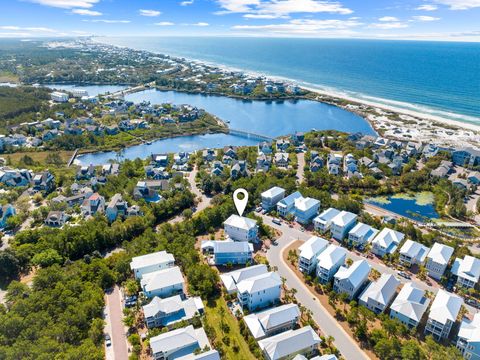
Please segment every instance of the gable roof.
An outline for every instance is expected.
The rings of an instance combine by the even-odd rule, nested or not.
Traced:
[[[162,264],[170,262],[174,262],[174,256],[166,251],[161,251],[152,253],[132,258],[130,265],[131,270],[139,269],[153,265]]]
[[[294,205],[296,199],[301,198],[302,198],[302,196],[300,192],[296,191],[278,202],[278,205],[288,207]]]
[[[372,243],[376,244],[384,248],[388,249],[392,244],[396,244],[397,245],[402,241],[405,236],[403,233],[394,230],[389,228],[383,228],[374,239]]]
[[[335,265],[339,263],[344,261],[347,253],[345,249],[335,245],[331,244],[317,257],[318,261],[318,266],[329,270]]]
[[[147,291],[151,291],[157,289],[163,289],[175,285],[184,283],[183,276],[178,266],[172,267],[157,271],[146,274],[144,274],[141,280],[141,284],[143,288]]]
[[[407,239],[403,245],[400,250],[400,254],[410,257],[413,259],[417,259],[419,262],[423,262],[425,259],[429,250],[429,248],[417,242]]]
[[[302,257],[306,259],[310,259],[316,255],[320,252],[326,249],[329,244],[330,243],[326,240],[322,238],[316,236],[312,236],[312,237],[299,247],[300,253],[300,257]]]
[[[314,221],[321,222],[326,222],[330,221],[336,216],[340,213],[340,211],[334,208],[328,208],[328,209],[324,211],[314,219]]]
[[[332,220],[333,221],[331,222],[337,226],[343,227],[349,224],[357,218],[357,215],[353,213],[345,211],[341,211],[340,213],[335,216]]]
[[[439,323],[444,324],[449,320],[455,322],[458,314],[463,303],[463,299],[457,295],[449,293],[441,289],[439,289],[430,309],[429,318],[439,322]]]
[[[285,193],[285,189],[282,188],[277,186],[275,186],[261,193],[261,197],[264,198],[272,198]]]
[[[467,255],[463,258],[465,259],[456,258],[451,271],[453,274],[462,278],[467,279],[474,282],[478,282],[480,275],[480,259]]]
[[[430,250],[427,256],[427,257],[436,263],[441,264],[447,264],[449,261],[454,251],[455,250],[451,247],[443,244],[437,243],[435,243]]]
[[[391,305],[390,309],[409,318],[418,322],[420,321],[427,308],[429,304],[430,300],[423,295],[425,295],[425,291],[418,288],[412,283],[410,282],[405,284]]]
[[[375,236],[379,231],[369,225],[359,222],[352,229],[349,233],[359,237],[365,238],[367,240]]]
[[[227,273],[220,275],[221,280],[228,291],[235,291],[237,287],[236,284],[248,278],[267,273],[269,268],[264,264],[255,265],[247,267]]]
[[[400,281],[390,274],[382,274],[379,280],[370,284],[363,292],[359,298],[366,303],[371,299],[385,306],[386,307],[389,303],[392,298],[395,294],[396,290],[400,283]]]
[[[203,352],[199,354],[189,354],[175,359],[178,360],[220,360],[220,356],[217,350],[208,350],[210,351]]]
[[[480,313],[476,313],[471,321],[465,318],[461,323],[458,335],[458,337],[466,340],[469,342],[480,342]]]
[[[370,270],[370,266],[366,260],[362,259],[356,261],[349,267],[342,266],[334,276],[335,280],[347,280],[351,283],[354,288],[357,288],[364,281],[365,277],[369,274]]]
[[[195,329],[191,324],[189,326],[171,331],[151,338],[150,341],[150,345],[153,354],[161,352],[170,352],[187,347],[197,345],[200,349],[209,344],[209,343],[203,328]]]
[[[305,198],[301,198],[295,199],[294,204],[295,202],[295,208],[301,211],[306,211],[320,204],[320,201],[316,199],[310,198],[309,197]]]
[[[233,214],[226,220],[225,220],[223,224],[242,229],[247,230],[249,230],[256,227],[257,223],[257,221],[249,218]]]
[[[297,304],[286,304],[260,312],[248,315],[243,318],[250,331],[255,338],[264,337],[269,330],[281,325],[291,323],[300,316],[300,311]]]
[[[237,283],[237,288],[240,293],[244,293],[246,292],[252,294],[253,292],[257,292],[279,286],[281,286],[281,280],[279,275],[275,272],[267,272],[269,273],[259,275],[252,277],[248,278]]]

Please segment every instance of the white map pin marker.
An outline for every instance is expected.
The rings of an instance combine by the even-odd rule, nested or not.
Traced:
[[[248,201],[248,193],[245,189],[241,188],[240,188],[236,190],[235,190],[233,194],[234,203],[237,210],[237,211],[241,217],[247,205]],[[238,197],[239,193],[244,195],[243,200]]]

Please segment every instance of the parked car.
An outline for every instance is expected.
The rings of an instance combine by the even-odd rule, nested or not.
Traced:
[[[281,220],[276,218],[275,218],[271,220],[273,221],[272,222],[278,225],[281,225]]]
[[[105,343],[107,347],[111,346],[112,342],[111,344],[111,338],[109,334],[107,334],[109,333],[105,334]]]
[[[137,301],[137,296],[135,295],[131,295],[133,296],[126,296],[125,299],[125,307],[130,307],[135,305]]]
[[[260,206],[256,208],[256,212],[261,212],[262,211],[262,207]]]
[[[405,272],[404,271],[400,271],[399,270],[398,275],[406,279],[411,279],[411,276]]]

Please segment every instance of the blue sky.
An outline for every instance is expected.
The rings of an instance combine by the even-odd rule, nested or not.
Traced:
[[[1,0],[0,25],[0,37],[69,36],[97,35],[118,36],[138,35],[165,36],[179,35],[212,36],[276,36],[369,38],[433,40],[480,41],[480,0],[341,0],[337,1],[323,0]]]

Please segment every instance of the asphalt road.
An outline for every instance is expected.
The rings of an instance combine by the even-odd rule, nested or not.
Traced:
[[[106,311],[105,321],[106,321],[105,331],[110,334],[112,342],[111,346],[106,348],[106,356],[107,360],[128,360],[128,351],[126,333],[124,325],[122,321],[123,317],[121,298],[121,294],[118,286],[115,286],[111,292],[109,292],[105,295]]]

